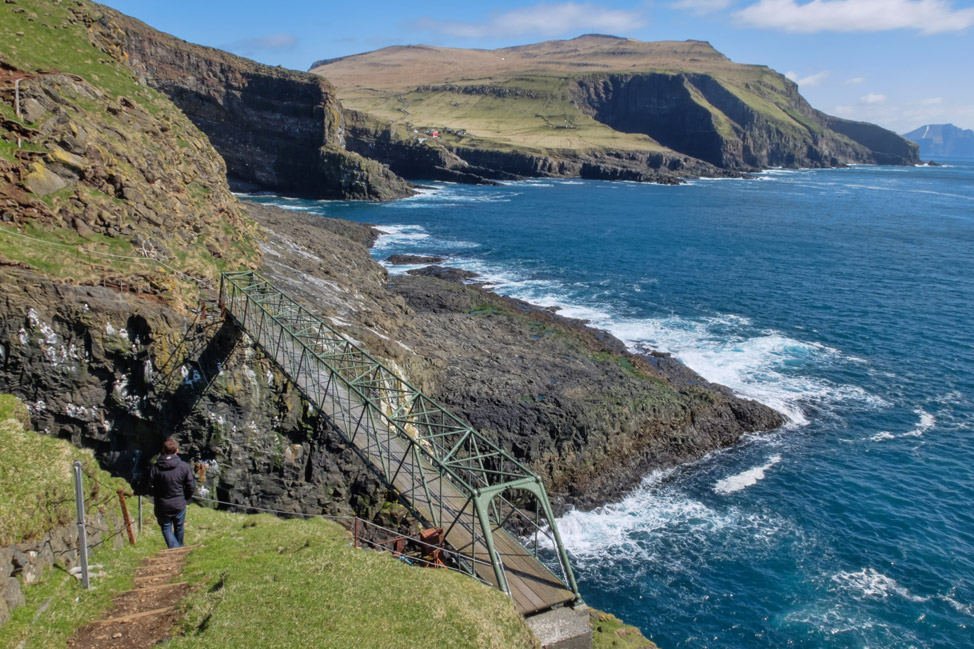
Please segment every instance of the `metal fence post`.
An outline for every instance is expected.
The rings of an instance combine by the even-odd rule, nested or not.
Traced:
[[[143,513],[143,496],[139,494],[138,499],[138,516],[137,525],[138,533],[141,535],[143,531],[142,525]]]
[[[78,545],[81,567],[82,585],[85,590],[89,589],[88,554],[85,514],[84,497],[82,485],[82,463],[79,461],[74,461],[75,488],[77,508]]]

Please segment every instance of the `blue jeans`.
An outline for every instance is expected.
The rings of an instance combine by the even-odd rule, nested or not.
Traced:
[[[174,548],[183,547],[184,529],[184,525],[186,510],[184,509],[177,514],[172,516],[158,516],[157,519],[168,548]]]

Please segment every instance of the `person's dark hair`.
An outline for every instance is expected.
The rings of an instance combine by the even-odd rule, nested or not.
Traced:
[[[164,441],[162,445],[162,449],[163,453],[169,455],[175,455],[178,451],[178,444],[173,437],[169,437]]]

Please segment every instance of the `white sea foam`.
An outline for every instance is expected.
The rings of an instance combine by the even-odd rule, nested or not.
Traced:
[[[767,471],[772,467],[781,461],[781,454],[776,454],[769,459],[768,462],[760,466],[752,468],[738,474],[719,480],[714,487],[715,492],[721,494],[730,494],[744,489],[755,484],[759,481],[764,479]]]
[[[401,200],[386,204],[388,209],[409,209],[434,205],[439,208],[447,207],[452,204],[479,203],[508,203],[515,194],[485,191],[481,192],[471,192],[468,187],[451,184],[437,184],[426,188],[421,189],[417,195]]]
[[[928,413],[921,408],[919,408],[914,411],[919,417],[919,421],[915,428],[904,434],[907,436],[920,437],[922,435],[936,424],[936,419],[932,414]]]
[[[322,211],[320,206],[316,205],[303,205],[290,202],[286,202],[289,200],[297,200],[295,199],[289,199],[286,197],[277,197],[278,200],[266,202],[263,202],[263,204],[292,211],[309,212],[309,211],[318,212]]]
[[[635,352],[657,350],[671,353],[707,380],[728,386],[738,394],[762,402],[787,416],[794,426],[801,426],[809,423],[803,409],[807,406],[825,406],[842,402],[857,402],[868,407],[882,407],[887,402],[855,385],[838,385],[821,378],[813,378],[800,373],[801,366],[834,361],[843,358],[838,350],[818,343],[800,341],[771,330],[755,332],[749,319],[731,313],[693,320],[676,316],[640,319],[620,319],[613,314],[611,308],[574,299],[573,290],[556,280],[531,280],[510,269],[493,266],[476,260],[456,259],[450,264],[478,273],[477,280],[499,293],[509,295],[543,307],[556,308],[560,315],[584,320],[613,334]]]
[[[918,408],[913,411],[920,419],[912,430],[899,434],[894,434],[888,431],[882,431],[872,436],[871,441],[878,442],[907,437],[921,437],[929,430],[934,427],[937,423],[935,416],[927,412],[921,408]]]
[[[786,415],[794,425],[806,425],[808,421],[803,409],[805,405],[823,405],[853,401],[872,407],[885,405],[885,401],[854,385],[837,385],[824,379],[806,376],[797,372],[801,366],[833,361],[841,356],[837,350],[820,344],[796,340],[774,331],[750,332],[751,322],[732,314],[694,320],[677,316],[598,323],[637,351],[655,349],[671,353],[688,366],[708,380],[728,386],[737,393],[765,404]]]
[[[716,509],[668,484],[668,477],[676,470],[654,471],[642,481],[640,485],[620,501],[586,512],[572,510],[557,520],[560,536],[576,562],[582,566],[590,565],[594,568],[616,563],[628,566],[657,565],[665,561],[670,571],[684,570],[689,567],[673,564],[674,542],[691,555],[721,538],[724,545],[728,535],[756,550],[762,547],[774,547],[780,540],[783,530],[789,534],[797,532],[788,522],[775,516],[751,512],[735,507]]]
[[[870,567],[857,572],[850,572],[842,571],[832,577],[832,581],[842,588],[851,592],[854,596],[875,599],[886,599],[893,596],[897,596],[912,602],[920,603],[929,601],[932,597],[915,595],[907,588],[901,585],[894,579]]]
[[[376,228],[380,235],[373,246],[374,250],[384,250],[389,248],[411,244],[430,239],[430,235],[420,225],[383,225]]]
[[[682,534],[689,536],[707,534],[734,524],[736,516],[718,512],[699,502],[660,488],[660,484],[667,472],[656,471],[645,479],[641,485],[622,500],[588,512],[573,510],[558,519],[558,528],[563,542],[581,564],[590,562],[600,563],[611,557],[626,561],[648,561],[654,558],[655,552],[652,543],[647,542],[646,534],[662,533],[669,529],[680,528]]]
[[[952,595],[936,595],[937,599],[946,603],[956,610],[958,612],[974,618],[974,605],[968,604],[964,604],[955,599]]]
[[[851,634],[860,638],[860,642],[854,646],[873,647],[877,645],[863,641],[864,637],[886,636],[889,632],[888,625],[879,624],[866,613],[858,607],[852,607],[829,600],[818,600],[805,605],[784,615],[784,620],[789,624],[799,624],[831,638]],[[908,644],[904,646],[915,649],[915,645]]]

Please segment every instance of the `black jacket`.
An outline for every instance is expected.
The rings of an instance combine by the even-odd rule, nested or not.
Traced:
[[[189,465],[179,459],[178,455],[161,455],[151,469],[150,476],[150,489],[155,501],[156,516],[174,516],[186,508],[187,500],[192,496],[194,489],[194,479],[192,471]]]

